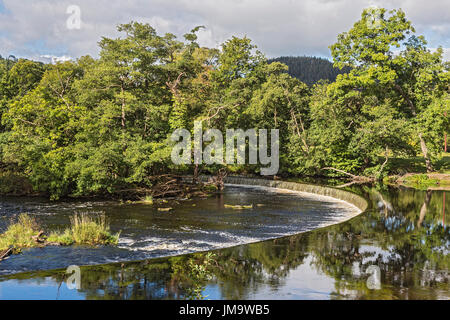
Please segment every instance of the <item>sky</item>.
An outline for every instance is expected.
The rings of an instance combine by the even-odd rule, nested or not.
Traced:
[[[16,56],[48,62],[76,58],[87,54],[97,57],[99,51],[97,43],[103,37],[119,37],[116,25],[133,21],[149,23],[161,34],[168,32],[181,36],[196,26],[202,25],[207,27],[199,32],[199,41],[202,46],[217,47],[232,36],[248,36],[268,58],[286,55],[301,56],[306,55],[330,58],[329,46],[335,42],[338,34],[349,30],[360,17],[362,10],[370,6],[384,7],[388,9],[402,8],[415,27],[418,34],[424,35],[428,41],[430,48],[444,47],[445,58],[450,61],[450,0],[334,0],[146,0],[0,0],[0,55],[5,56],[12,54]]]

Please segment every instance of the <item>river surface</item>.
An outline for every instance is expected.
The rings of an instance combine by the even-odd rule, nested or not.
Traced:
[[[210,198],[172,202],[159,206],[172,207],[171,212],[160,212],[152,205],[94,201],[50,202],[42,199],[24,198],[2,198],[0,210],[0,231],[19,213],[27,212],[37,217],[46,230],[56,230],[67,226],[70,216],[75,212],[104,213],[110,221],[112,232],[121,231],[119,247],[50,247],[27,250],[0,263],[0,299],[289,299],[450,299],[449,275],[450,263],[450,234],[445,215],[450,206],[450,191],[420,191],[411,189],[355,187],[350,190],[368,199],[370,208],[361,214],[352,205],[326,197],[302,193],[280,193],[268,188],[228,186],[225,191]],[[64,269],[70,265],[82,266],[79,289],[66,285],[67,276]],[[224,204],[253,205],[252,209],[237,210],[226,208]]]

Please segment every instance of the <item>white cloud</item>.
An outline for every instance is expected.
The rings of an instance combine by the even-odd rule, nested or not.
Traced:
[[[48,63],[54,64],[58,62],[63,62],[73,60],[73,58],[72,57],[63,55],[64,56],[46,55],[41,55],[37,60],[42,61]]]
[[[450,48],[444,48],[444,55],[443,53],[444,60],[449,61],[450,61]]]
[[[99,0],[95,1],[83,0],[2,0],[7,12],[0,13],[0,54],[15,53],[17,55],[30,57],[46,55],[79,57],[86,54],[97,55],[98,49],[97,42],[104,36],[112,37],[117,36],[116,25],[134,20],[149,23],[162,33],[171,32],[180,36],[198,25],[205,25],[207,29],[199,32],[199,40],[203,45],[216,46],[233,35],[250,37],[267,56],[290,55],[329,55],[328,46],[335,42],[338,34],[349,29],[360,16],[362,9],[371,5],[376,5],[389,8],[403,8],[419,33],[424,33],[430,41],[430,46],[450,47],[450,4],[448,0],[438,0],[425,2],[409,0],[366,0],[362,1],[342,0],[306,0],[302,1],[286,0],[181,0],[164,1],[160,0]],[[81,10],[81,29],[68,30],[65,23],[69,16],[66,12],[68,5],[78,5]]]

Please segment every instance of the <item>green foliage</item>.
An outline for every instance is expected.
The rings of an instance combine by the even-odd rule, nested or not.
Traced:
[[[445,96],[433,98],[428,106],[419,115],[415,121],[416,127],[420,128],[420,130],[424,132],[424,137],[426,140],[428,146],[432,152],[433,160],[437,161],[443,153],[444,137],[444,133],[450,133],[450,94],[447,93]]]
[[[27,214],[20,214],[17,222],[10,225],[4,233],[0,234],[0,250],[4,250],[8,248],[13,248],[13,253],[19,253],[22,248],[29,248],[43,246],[54,243],[67,246],[72,244],[87,245],[116,245],[118,242],[119,234],[114,235],[110,233],[109,226],[104,215],[93,217],[86,214],[75,214],[71,219],[71,227],[61,233],[57,232],[53,232],[41,241],[37,241],[33,237],[37,236],[41,231],[36,219]]]
[[[333,64],[327,59],[315,57],[305,57],[307,56],[300,57],[284,56],[274,59],[270,59],[268,63],[277,62],[283,63],[288,66],[288,73],[289,75],[298,79],[306,84],[311,86],[317,83],[321,80],[327,80],[330,82],[335,82],[337,75],[349,72],[349,68],[344,68],[343,70],[333,67]]]
[[[0,250],[4,250],[12,247],[14,253],[20,252],[20,248],[27,248],[34,247],[38,244],[31,238],[39,233],[39,227],[35,219],[26,214],[20,214],[17,222],[10,225],[6,231],[0,235]]]
[[[63,233],[53,232],[47,237],[47,241],[51,243],[56,243],[61,245],[68,246],[74,244],[74,240],[70,229],[66,229]]]
[[[75,214],[71,219],[71,226],[70,231],[65,231],[62,235],[62,241],[64,242],[71,235],[73,243],[78,244],[96,245],[101,244],[107,245],[110,244],[118,244],[119,234],[113,235],[110,232],[108,223],[107,223],[105,215],[100,215],[96,217],[92,217],[87,214]]]
[[[207,298],[203,293],[206,283],[212,279],[212,268],[214,264],[216,255],[211,252],[197,254],[186,260],[182,257],[177,257],[171,258],[174,276],[184,283],[186,293],[184,298],[191,300],[203,300]]]
[[[148,195],[143,198],[141,202],[142,202],[146,204],[152,204],[154,203],[153,198],[152,196]]]
[[[101,215],[93,217],[86,214],[75,214],[70,220],[71,226],[62,232],[52,232],[48,237],[44,237],[45,241],[36,241],[33,237],[38,235],[40,231],[39,225],[34,218],[27,214],[23,213],[19,217],[17,222],[10,225],[6,231],[0,235],[0,250],[4,250],[12,246],[14,253],[18,253],[23,248],[30,248],[42,246],[55,243],[66,246],[74,244],[83,245],[116,245],[119,240],[119,234],[111,234],[105,215]]]
[[[328,94],[334,103],[343,103],[352,110],[353,114],[360,115],[366,100],[371,99],[371,109],[376,105],[388,105],[393,109],[391,113],[394,119],[399,121],[397,128],[403,127],[401,121],[407,122],[414,134],[403,136],[404,142],[397,139],[396,143],[404,146],[406,142],[415,147],[417,153],[419,147],[425,159],[428,171],[432,171],[431,159],[436,152],[432,136],[439,131],[443,134],[442,130],[436,130],[439,125],[433,120],[427,122],[428,117],[441,113],[433,102],[442,97],[448,89],[448,67],[442,61],[442,48],[433,53],[428,49],[424,37],[415,35],[411,22],[407,20],[403,11],[395,10],[388,12],[384,9],[380,9],[380,16],[376,25],[370,23],[373,13],[369,10],[364,11],[360,20],[356,22],[350,31],[340,34],[336,43],[330,47],[336,67],[351,67],[350,73],[339,75],[336,82],[329,86]],[[392,142],[382,141],[386,148],[393,149]],[[389,119],[377,118],[386,124]],[[396,133],[397,138],[402,138],[401,134]],[[415,145],[412,140],[416,141]]]
[[[9,60],[7,63],[6,70],[4,70],[1,80],[2,88],[1,93],[8,99],[18,98],[22,97],[35,88],[39,83],[45,71],[45,67],[42,63],[24,59],[20,59],[18,62],[14,61],[12,68],[9,64]]]
[[[324,60],[310,59],[310,67],[304,60],[280,59],[297,72],[296,65],[300,62],[300,69],[335,82],[318,81],[311,87],[288,74],[288,66],[276,61],[268,61],[249,39],[233,37],[223,43],[220,49],[200,47],[197,42],[197,33],[202,27],[196,27],[179,40],[172,34],[159,35],[150,25],[133,22],[118,26],[122,36],[114,39],[105,37],[99,42],[100,58],[82,57],[75,61],[47,65],[27,60],[0,60],[0,162],[4,178],[8,181],[8,172],[25,179],[35,192],[46,194],[53,199],[68,196],[109,195],[132,189],[148,190],[152,188],[151,177],[159,174],[193,172],[193,166],[176,166],[170,161],[171,149],[170,135],[175,129],[184,128],[193,131],[194,120],[202,120],[204,127],[214,128],[269,129],[280,129],[280,174],[301,175],[335,175],[321,169],[329,167],[380,178],[394,169],[394,158],[410,158],[422,153],[428,171],[438,166],[442,150],[444,133],[449,131],[449,65],[442,62],[442,49],[431,52],[422,36],[415,35],[413,27],[401,10],[386,11],[382,9],[379,24],[370,24],[372,12],[366,10],[350,30],[339,35],[336,43],[330,47],[336,70],[323,76],[313,70],[313,66],[322,66]],[[228,165],[227,170],[237,173],[259,173],[258,165]],[[221,165],[203,166],[198,169],[213,173],[221,169]],[[15,188],[2,188],[6,192]]]
[[[26,176],[22,174],[22,175],[16,173],[13,171],[8,170],[4,171],[0,171],[0,194],[22,195],[26,195],[32,192],[32,186]]]
[[[425,174],[414,174],[416,175],[408,176],[404,181],[404,183],[408,186],[414,187],[414,188],[422,190],[426,190],[430,187],[432,186],[436,186],[438,184],[438,180],[434,179],[432,179],[428,176]]]

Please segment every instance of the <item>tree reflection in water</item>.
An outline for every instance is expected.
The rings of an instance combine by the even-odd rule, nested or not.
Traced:
[[[241,299],[252,298],[256,294],[266,299],[277,298],[278,290],[295,291],[306,281],[314,288],[314,281],[295,271],[302,267],[309,268],[330,283],[333,289],[321,298],[342,299],[450,299],[448,272],[450,264],[449,251],[450,232],[445,219],[445,206],[450,208],[450,197],[443,191],[420,191],[411,189],[354,187],[350,190],[363,195],[371,201],[371,208],[361,215],[349,221],[323,229],[284,238],[219,250],[209,253],[201,253],[129,263],[82,267],[81,289],[77,292],[82,298],[91,299],[197,299],[212,298]],[[51,271],[11,275],[0,278],[0,287],[3,281],[19,280],[24,285],[52,281],[56,289],[64,278],[64,271]],[[372,290],[367,287],[367,269],[371,266],[378,266],[381,271],[381,290]],[[216,291],[213,297],[207,296],[212,287]],[[295,298],[311,298],[299,295]]]

